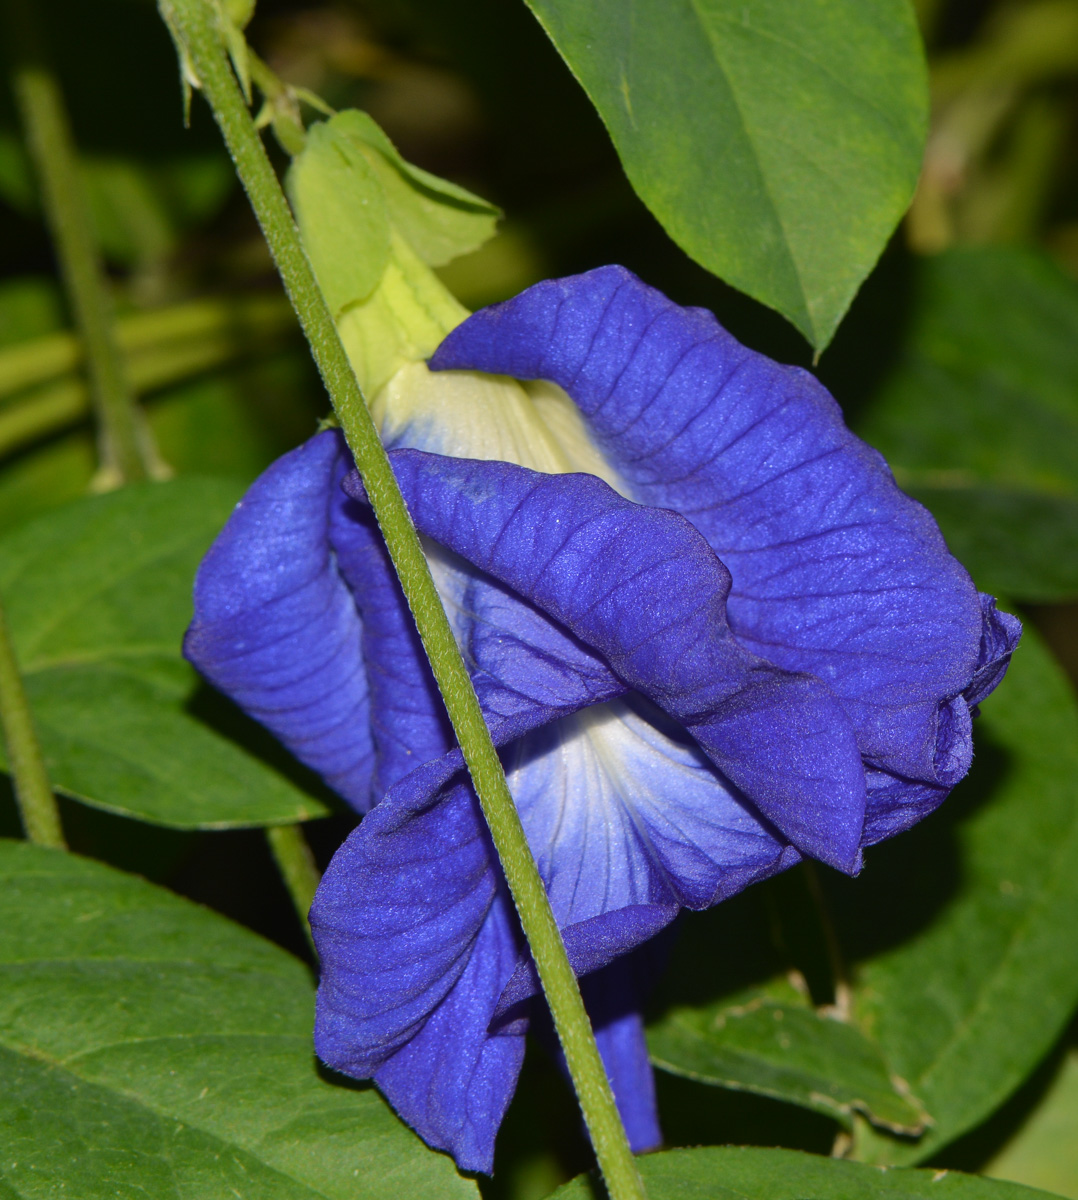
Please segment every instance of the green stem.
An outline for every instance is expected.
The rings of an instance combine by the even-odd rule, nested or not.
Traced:
[[[120,481],[146,479],[150,468],[140,443],[134,396],[125,375],[122,357],[113,332],[111,298],[94,242],[73,143],[58,81],[47,64],[34,0],[6,0],[15,60],[12,81],[29,147],[39,177],[44,205],[74,316],[85,346],[92,392],[101,434],[103,465],[114,470]]]
[[[141,393],[150,393],[234,361],[263,346],[279,347],[281,334],[295,329],[291,308],[287,308],[288,323],[281,322],[278,310],[276,322],[268,322],[264,328],[243,329],[235,325],[207,326],[201,336],[173,338],[134,353],[128,363],[130,377]],[[83,379],[73,375],[33,390],[0,406],[0,459],[36,441],[77,423],[91,411],[90,393]],[[3,355],[0,351],[0,377],[3,371]]]
[[[21,403],[11,405],[0,411],[0,459],[73,424],[85,417],[90,410],[89,393],[84,383],[76,377],[42,389]]]
[[[61,849],[66,848],[57,805],[47,774],[30,709],[7,626],[4,610],[0,603],[0,718],[17,801],[27,837],[34,844]]]
[[[216,28],[212,10],[205,0],[158,0],[162,13],[188,56],[228,146],[305,333],[352,452],[408,602],[488,824],[537,969],[611,1200],[643,1200],[644,1192],[561,936],[466,668],[434,584],[421,545],[334,324],[304,251],[288,206],[234,78]]]
[[[308,941],[313,949],[314,945],[307,916],[321,877],[301,825],[267,826],[265,833],[267,842],[300,920]]]
[[[149,358],[174,343],[227,343],[240,348],[259,343],[295,328],[295,316],[284,297],[257,294],[187,302],[151,311],[130,314],[116,319],[115,334],[137,391],[142,386],[137,376],[143,357]],[[66,331],[44,335],[0,349],[0,402],[23,390],[65,376],[81,366],[83,359],[80,339]]]

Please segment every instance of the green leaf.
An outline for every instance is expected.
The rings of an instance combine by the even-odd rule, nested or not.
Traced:
[[[1029,601],[1048,602],[1078,597],[1078,357],[1078,285],[1045,257],[1032,251],[997,247],[957,250],[920,263],[916,289],[914,324],[900,363],[857,423],[857,431],[887,456],[901,485],[933,510],[951,547],[983,588]]]
[[[312,981],[302,963],[237,925],[153,885],[88,860],[19,843],[0,842],[0,1140],[0,1196],[41,1200],[61,1194],[96,1200],[131,1195],[196,1200],[377,1200],[404,1195],[431,1200],[476,1197],[475,1184],[458,1177],[450,1158],[430,1151],[400,1123],[373,1089],[330,1080],[319,1071],[311,1050]]]
[[[670,1011],[647,1032],[652,1061],[661,1068],[701,1082],[766,1095],[824,1113],[852,1130],[855,1110],[899,1133],[921,1133],[927,1116],[892,1082],[880,1048],[854,1025],[817,1012],[803,1001],[779,1002],[761,993],[744,1003],[685,1007]]]
[[[925,1104],[937,1123],[918,1141],[898,1141],[861,1128],[857,1156],[877,1161],[904,1163],[921,1160],[984,1119],[1016,1088],[1053,1044],[1078,1002],[1078,957],[1073,950],[1078,909],[1078,706],[1060,670],[1028,626],[1005,681],[986,703],[975,730],[977,753],[973,770],[939,812],[916,829],[870,853],[862,881],[834,881],[835,912],[841,938],[859,956],[881,943],[856,969],[855,1016],[880,1045],[890,1066]]]
[[[807,1200],[885,1200],[890,1197],[908,1197],[913,1200],[1030,1200],[1045,1194],[1012,1184],[944,1171],[901,1169],[888,1170],[786,1150],[739,1147],[705,1147],[667,1151],[638,1158],[637,1162],[650,1200]],[[593,1178],[582,1176],[554,1192],[550,1200],[598,1200],[606,1194]]]
[[[527,0],[530,6],[598,109],[634,188],[678,244],[713,273],[786,316],[819,351],[824,348],[911,199],[921,164],[927,118],[926,72],[914,15],[907,0],[754,0],[700,0],[672,5],[668,0]]]
[[[1078,1050],[1072,1049],[1064,1059],[1047,1092],[1019,1130],[991,1160],[983,1170],[990,1177],[1005,1179],[1048,1190],[1073,1200],[1078,1200]]]
[[[685,915],[646,1029],[652,1061],[662,1069],[702,1083],[767,1096],[819,1112],[852,1130],[854,1113],[860,1113],[880,1125],[909,1134],[920,1133],[931,1120],[901,1082],[893,1079],[879,1046],[831,1005],[833,983],[816,877],[804,865],[704,913]],[[816,1008],[810,998],[810,987],[822,1003]]]
[[[25,524],[0,539],[0,585],[51,777],[59,790],[106,810],[178,828],[215,828],[286,823],[326,815],[326,804],[200,719],[199,712],[216,708],[214,700],[180,656],[181,639],[191,614],[190,586],[198,563],[242,492],[242,485],[227,480],[187,479],[129,488],[104,496],[81,500]],[[217,700],[225,720],[244,726],[244,719]],[[248,740],[270,740],[255,730]]]

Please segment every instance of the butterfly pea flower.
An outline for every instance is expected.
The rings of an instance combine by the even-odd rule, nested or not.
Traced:
[[[812,376],[745,349],[705,311],[679,307],[620,267],[540,284],[466,320],[447,336],[429,363],[403,367],[374,402],[404,499],[421,534],[582,989],[630,1140],[638,1151],[661,1141],[639,1007],[655,937],[681,909],[704,909],[808,856],[856,874],[865,847],[904,830],[936,808],[970,767],[975,706],[999,683],[1021,630],[952,558],[930,514],[898,489],[882,457],[846,429],[837,404]],[[340,433],[327,430],[277,462],[252,487],[200,567],[186,653],[199,668],[366,816],[334,856],[310,912],[322,970],[314,1038],[321,1059],[354,1078],[373,1078],[401,1116],[466,1170],[490,1171],[495,1135],[515,1086],[538,985],[495,854],[393,572]]]

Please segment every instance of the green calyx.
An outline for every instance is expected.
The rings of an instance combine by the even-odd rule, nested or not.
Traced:
[[[294,160],[288,175],[288,190],[307,254],[334,316],[354,370],[365,393],[373,397],[401,366],[426,358],[467,313],[437,278],[432,269],[476,248],[492,235],[500,211],[481,199],[406,162],[374,121],[365,113],[349,109],[309,128],[304,148]]]

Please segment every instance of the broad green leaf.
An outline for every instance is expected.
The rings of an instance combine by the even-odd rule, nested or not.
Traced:
[[[950,545],[983,588],[1035,602],[1058,601],[1078,596],[1078,303],[1078,285],[1044,257],[1032,251],[996,247],[952,251],[919,264],[912,329],[900,362],[857,424],[857,431],[887,456],[901,485],[933,511]]]
[[[857,957],[855,1015],[882,1048],[889,1065],[925,1104],[936,1123],[920,1140],[896,1140],[862,1129],[857,1154],[870,1160],[903,1163],[921,1160],[984,1119],[1007,1097],[1051,1047],[1078,1002],[1078,959],[1074,938],[1078,913],[1078,707],[1063,674],[1028,626],[1006,679],[986,702],[975,729],[977,754],[971,774],[937,813],[914,830],[869,853],[863,878],[834,883],[834,909],[842,941]]]
[[[650,1200],[860,1200],[878,1200],[907,1197],[911,1200],[1035,1200],[1045,1194],[1017,1185],[944,1171],[905,1169],[884,1170],[850,1162],[786,1150],[739,1147],[704,1147],[674,1150],[642,1157],[636,1160]],[[582,1176],[554,1192],[550,1200],[605,1200],[605,1192],[595,1179]]]
[[[191,616],[191,586],[196,566],[243,491],[240,484],[228,480],[184,479],[165,484],[146,485],[76,502],[31,521],[0,539],[0,585],[52,780],[61,791],[107,810],[179,828],[219,828],[292,822],[326,814],[325,804],[203,721],[198,714],[216,703],[180,655],[181,638]]]
[[[893,1079],[880,1049],[857,1025],[839,1018],[836,1008],[812,1006],[809,979],[822,1000],[829,1000],[832,984],[822,912],[806,867],[800,867],[704,913],[684,915],[668,968],[654,1000],[647,1032],[652,1061],[662,1069],[702,1083],[771,1097],[824,1114],[851,1130],[855,1112],[897,1132],[920,1133],[930,1119],[901,1082]]]
[[[1045,1189],[1073,1200],[1078,1200],[1078,1050],[1072,1050],[1065,1058],[1045,1095],[1018,1131],[987,1164],[983,1172],[992,1177],[1014,1181]]]
[[[687,1007],[670,1011],[647,1032],[652,1061],[660,1068],[706,1083],[770,1096],[824,1113],[852,1129],[855,1110],[899,1133],[921,1133],[926,1123],[925,1113],[894,1085],[879,1047],[854,1025],[817,1012],[803,1001],[782,1003],[760,994],[746,1003]]]
[[[527,0],[599,111],[634,188],[679,245],[713,273],[786,316],[819,351],[825,347],[910,201],[920,169],[927,119],[926,71],[913,11],[906,0],[690,0]]]
[[[0,1189],[3,1199],[48,1200],[60,1194],[95,1200],[134,1195],[188,1200],[396,1200],[401,1196],[445,1200],[478,1195],[474,1184],[458,1176],[449,1157],[430,1151],[393,1115],[374,1089],[332,1081],[319,1071],[310,1048],[314,985],[302,963],[233,923],[153,885],[88,860],[15,842],[0,842]]]

